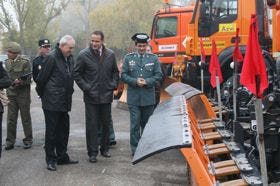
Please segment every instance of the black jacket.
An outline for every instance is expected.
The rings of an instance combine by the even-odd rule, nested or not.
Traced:
[[[32,66],[32,71],[33,79],[36,83],[38,75],[43,66],[44,61],[45,57],[41,55],[37,56],[37,57],[33,59]]]
[[[5,69],[3,68],[3,64],[4,63],[0,62],[0,89],[7,88],[12,84],[12,81],[9,76]],[[2,102],[0,100],[0,113],[3,113],[4,109],[3,108]]]
[[[103,46],[102,55],[97,54],[91,47],[84,49],[79,53],[74,69],[74,78],[79,87],[83,90],[84,94],[84,102],[88,103],[97,104],[111,103],[113,100],[113,90],[117,89],[117,85],[119,80],[119,73],[116,61],[115,55],[112,50],[108,49]]]
[[[43,109],[47,110],[56,111],[66,112],[71,110],[72,99],[72,95],[74,91],[73,86],[73,68],[74,64],[72,56],[68,57],[66,61],[61,51],[58,46],[46,57],[43,68],[40,71],[37,80],[37,85],[36,89],[42,101],[42,105]]]

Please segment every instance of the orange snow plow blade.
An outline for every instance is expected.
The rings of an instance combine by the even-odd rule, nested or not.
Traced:
[[[132,163],[136,164],[155,154],[169,149],[176,148],[180,150],[190,168],[194,181],[195,185],[200,185],[204,186],[217,185],[225,186],[230,185],[236,185],[240,186],[251,185],[262,185],[260,174],[255,165],[250,163],[243,148],[231,140],[232,133],[225,129],[225,125],[216,118],[217,113],[215,113],[213,105],[202,92],[188,85],[179,82],[175,82],[166,88],[167,93],[173,97],[160,103],[147,123],[137,147]]]

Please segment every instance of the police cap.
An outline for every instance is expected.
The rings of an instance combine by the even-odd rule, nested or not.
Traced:
[[[38,43],[39,47],[50,46],[51,46],[50,41],[47,39],[41,39],[41,41],[40,39]]]
[[[136,43],[148,43],[149,36],[145,33],[137,33],[135,34],[130,38]]]
[[[6,51],[14,53],[20,53],[21,51],[21,46],[16,42],[10,42],[7,44]]]

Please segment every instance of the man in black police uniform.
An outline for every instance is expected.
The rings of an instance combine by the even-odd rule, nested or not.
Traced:
[[[123,82],[128,84],[127,95],[127,101],[130,113],[130,143],[132,154],[133,156],[135,151],[142,132],[149,118],[153,112],[155,103],[155,89],[156,83],[161,81],[162,77],[161,67],[157,56],[153,54],[146,53],[147,42],[149,38],[147,34],[139,33],[134,35],[131,39],[135,42],[137,52],[131,53],[125,56],[121,75]]]
[[[37,57],[33,59],[33,79],[36,83],[36,80],[41,69],[43,65],[44,60],[46,56],[47,55],[48,55],[51,49],[51,45],[49,40],[47,39],[41,39],[41,41],[40,39],[38,43],[39,45],[39,50],[38,55]]]

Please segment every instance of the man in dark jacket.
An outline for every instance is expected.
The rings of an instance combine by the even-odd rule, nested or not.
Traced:
[[[45,146],[47,169],[52,171],[56,171],[56,164],[60,165],[65,164],[74,164],[79,162],[70,159],[67,153],[67,147],[69,135],[69,117],[68,113],[71,109],[73,89],[73,77],[72,75],[74,62],[73,61],[72,53],[75,45],[75,41],[72,36],[67,35],[62,37],[59,43],[53,51],[46,57],[46,61],[37,78],[37,91],[42,100],[42,107],[44,112],[46,125],[45,142]]]
[[[37,57],[33,59],[32,68],[33,79],[36,83],[36,80],[40,71],[42,68],[45,57],[48,55],[51,49],[51,45],[49,40],[47,39],[42,39],[38,41],[39,49],[38,56],[35,56]]]
[[[90,163],[94,163],[97,162],[96,156],[98,155],[98,124],[102,129],[102,133],[100,147],[101,155],[105,157],[110,157],[109,148],[109,126],[111,118],[111,104],[113,100],[113,92],[117,87],[119,77],[119,73],[116,61],[115,55],[112,50],[108,49],[103,45],[104,39],[104,34],[100,31],[96,31],[91,34],[91,43],[89,47],[81,51],[78,55],[74,70],[74,78],[79,87],[83,90],[86,114],[86,135],[87,149]]]
[[[9,77],[7,72],[6,71],[3,67],[3,62],[0,62],[0,90],[1,88],[0,97],[0,157],[1,159],[2,145],[2,118],[4,110],[3,105],[2,103],[3,99],[8,99],[5,97],[7,96],[2,94],[3,88],[7,88],[11,85],[12,81]]]

